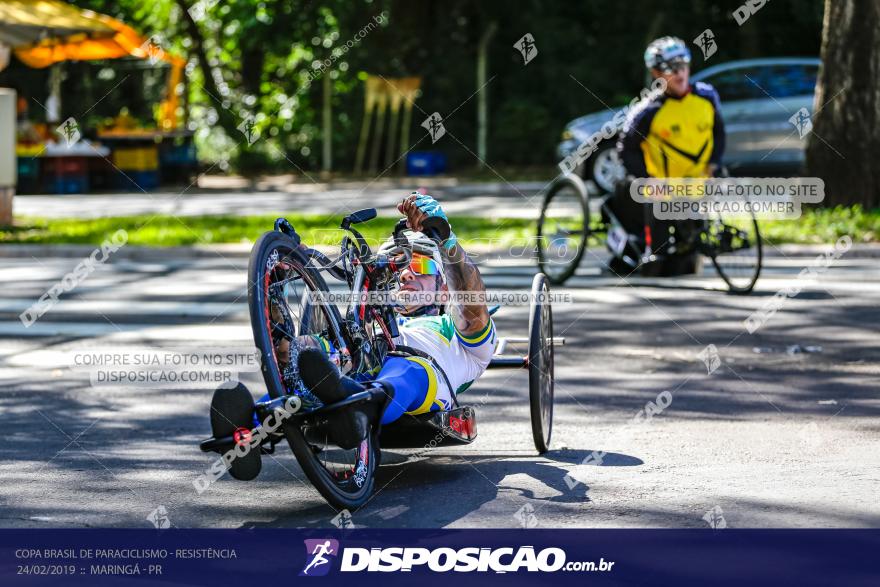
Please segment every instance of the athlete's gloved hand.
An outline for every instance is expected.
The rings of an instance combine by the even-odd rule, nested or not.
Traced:
[[[412,192],[398,208],[402,213],[406,214],[410,221],[410,226],[415,230],[421,230],[421,223],[424,217],[438,217],[449,223],[448,218],[437,200],[429,195],[418,192]],[[449,237],[443,243],[443,247],[448,251],[452,249],[457,243],[457,238],[454,232],[450,231]],[[413,215],[413,208],[419,211],[421,215]]]

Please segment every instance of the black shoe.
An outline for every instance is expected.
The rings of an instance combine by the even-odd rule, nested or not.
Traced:
[[[305,349],[299,353],[298,365],[303,384],[326,405],[332,404],[343,400],[354,394],[367,389],[364,385],[346,376],[341,375],[335,365],[321,352],[315,349]],[[348,450],[356,448],[369,434],[371,421],[377,415],[374,404],[361,404],[342,408],[328,415],[330,438],[341,448]]]
[[[701,258],[699,254],[693,253],[688,253],[667,257],[664,267],[664,276],[676,276],[698,274],[701,268]]]
[[[606,269],[609,273],[625,278],[634,272],[635,268],[619,257],[613,257],[607,262]]]
[[[701,265],[701,260],[699,255],[695,254],[672,254],[668,255],[655,255],[655,259],[649,262],[644,263],[641,267],[641,275],[648,277],[671,277],[698,273]]]
[[[374,382],[372,386],[382,386],[386,400],[379,402],[362,403],[340,409],[338,416],[330,415],[330,424],[331,438],[343,449],[352,449],[358,446],[370,433],[379,431],[381,418],[385,408],[394,396],[394,391],[390,384],[383,382]],[[359,386],[361,391],[369,388],[347,377],[343,376],[342,383],[349,382]],[[378,453],[378,433],[376,439],[376,449]],[[377,467],[380,458],[377,454]]]
[[[639,275],[646,277],[662,277],[665,264],[664,257],[656,254],[652,260],[643,260],[639,267]]]
[[[350,395],[342,390],[340,385],[341,375],[337,368],[321,351],[311,348],[300,350],[298,358],[298,370],[304,385],[325,404],[331,404],[342,400]]]

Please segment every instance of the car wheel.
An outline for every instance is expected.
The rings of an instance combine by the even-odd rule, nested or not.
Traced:
[[[593,181],[601,191],[607,193],[613,191],[616,183],[625,177],[625,169],[617,153],[615,142],[606,142],[600,146],[598,151],[589,159],[586,167],[587,175],[584,179],[592,179]]]

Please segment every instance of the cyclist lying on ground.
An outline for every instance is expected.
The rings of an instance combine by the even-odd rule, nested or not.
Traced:
[[[452,409],[455,394],[464,390],[483,374],[494,352],[495,334],[492,320],[484,302],[474,303],[448,303],[445,313],[441,313],[442,294],[446,291],[484,293],[485,289],[480,273],[453,234],[439,246],[419,232],[409,238],[413,248],[412,262],[400,275],[398,322],[400,335],[394,341],[397,346],[415,350],[416,356],[387,358],[374,379],[354,380],[339,371],[340,360],[337,351],[329,340],[317,335],[300,336],[290,342],[283,340],[276,348],[279,357],[289,357],[288,364],[296,363],[303,385],[325,404],[334,403],[370,387],[381,386],[388,396],[381,418],[382,425],[393,422],[405,414],[417,415],[432,411]],[[341,448],[353,448],[366,437],[371,419],[379,416],[362,408],[343,408],[331,423],[331,436]],[[398,210],[405,215],[411,230],[420,231],[424,220],[429,217],[447,218],[438,202],[430,196],[414,192],[398,205]]]

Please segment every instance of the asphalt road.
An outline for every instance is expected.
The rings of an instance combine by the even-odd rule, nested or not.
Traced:
[[[597,258],[591,252],[580,272],[560,293],[571,293],[574,302],[555,306],[555,332],[568,340],[557,352],[555,422],[551,453],[537,457],[530,436],[526,373],[490,370],[463,398],[479,406],[479,438],[468,447],[436,449],[416,457],[406,450],[386,451],[373,499],[350,518],[357,527],[709,527],[703,516],[712,511],[715,527],[863,527],[880,525],[880,424],[880,350],[877,345],[880,280],[876,259],[846,255],[791,299],[755,334],[747,334],[742,320],[795,280],[799,271],[813,262],[815,251],[770,251],[765,274],[752,297],[727,296],[710,270],[700,277],[624,281],[600,275]],[[309,485],[286,447],[265,459],[261,476],[250,484],[223,478],[199,496],[192,481],[211,464],[211,457],[198,451],[197,442],[208,434],[209,389],[153,390],[91,385],[87,375],[69,369],[70,354],[90,348],[166,348],[189,344],[202,348],[249,341],[244,256],[132,260],[121,257],[99,268],[27,330],[16,316],[76,265],[78,259],[43,255],[39,258],[2,258],[0,266],[0,411],[7,448],[0,464],[0,527],[150,527],[149,515],[161,506],[174,527],[330,526],[339,515]],[[524,260],[492,259],[482,267],[490,289],[528,290],[535,268]],[[527,328],[527,308],[502,308],[496,320],[501,335],[522,336]],[[632,417],[665,391],[672,402],[646,423],[631,425]],[[713,343],[721,363],[711,374],[697,355]],[[263,392],[255,373],[243,377],[255,394]],[[605,453],[600,463],[589,459],[594,450]]]
[[[207,187],[185,186],[158,192],[138,192],[77,195],[69,198],[60,198],[56,195],[17,195],[14,200],[15,214],[20,216],[62,218],[93,218],[106,216],[110,210],[114,216],[168,214],[182,216],[228,214],[237,215],[276,214],[294,210],[300,213],[323,214],[338,216],[366,205],[392,211],[402,197],[414,189],[423,187],[443,202],[444,209],[449,215],[484,216],[498,216],[498,210],[503,210],[505,217],[535,218],[547,182],[507,182],[463,183],[455,178],[422,178],[414,180],[378,179],[368,182],[359,181],[327,183],[266,181],[249,186],[244,190],[227,179],[204,177],[198,181]]]

